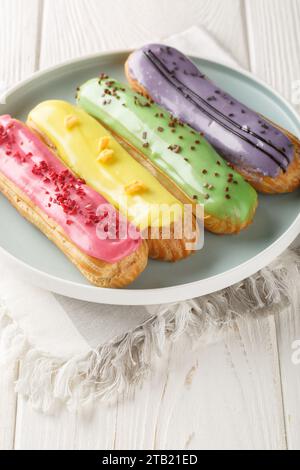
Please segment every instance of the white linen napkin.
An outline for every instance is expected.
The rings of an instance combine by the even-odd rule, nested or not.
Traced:
[[[231,54],[227,51],[217,42],[215,38],[208,33],[205,29],[197,26],[193,26],[185,31],[171,36],[167,39],[160,42],[162,42],[179,49],[184,53],[189,55],[211,60],[236,68],[241,68],[239,63],[233,58]]]
[[[275,304],[281,305],[295,300],[297,289],[292,288],[299,280],[299,252],[289,250],[274,263],[249,279],[221,292],[190,301],[171,305],[146,307],[128,307],[99,305],[62,297],[27,284],[17,277],[5,259],[0,258],[0,360],[3,365],[8,361],[23,361],[16,390],[28,397],[34,407],[45,412],[53,411],[58,404],[65,403],[72,410],[95,398],[111,399],[143,378],[150,369],[153,353],[161,354],[167,338],[177,340],[183,332],[203,338],[204,330],[209,341],[216,331],[225,325],[236,315],[251,313]],[[183,33],[173,36],[164,42],[179,48],[184,52],[222,62],[235,67],[240,66],[204,29],[193,27]]]

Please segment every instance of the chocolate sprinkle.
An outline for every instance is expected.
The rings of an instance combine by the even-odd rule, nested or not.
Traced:
[[[168,149],[174,151],[175,153],[179,153],[181,151],[181,147],[178,145],[169,145]]]
[[[99,77],[100,79],[100,81],[106,79],[108,79],[109,78],[107,74],[103,73],[101,73]]]

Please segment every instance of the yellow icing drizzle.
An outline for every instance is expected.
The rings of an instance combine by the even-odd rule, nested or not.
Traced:
[[[162,226],[176,221],[181,215],[183,208],[182,204],[161,185],[146,169],[133,159],[125,149],[121,147],[113,137],[109,134],[109,143],[107,139],[108,131],[101,124],[81,109],[63,101],[54,100],[41,103],[29,113],[29,121],[44,135],[54,144],[60,157],[67,166],[90,186],[102,195],[132,222],[142,229],[150,226]],[[107,164],[101,164],[99,160],[100,149],[106,148],[108,144],[113,156]],[[71,131],[65,126],[66,119],[70,116],[78,120]],[[140,183],[130,191],[133,182]]]

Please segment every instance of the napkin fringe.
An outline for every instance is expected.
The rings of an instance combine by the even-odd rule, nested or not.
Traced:
[[[74,410],[98,398],[109,402],[113,401],[122,393],[130,393],[132,386],[142,382],[149,372],[154,356],[161,356],[168,340],[175,342],[184,334],[188,334],[191,338],[199,338],[208,344],[216,339],[218,334],[226,328],[230,330],[235,319],[241,317],[261,315],[263,311],[269,313],[268,307],[276,305],[281,306],[298,301],[300,257],[300,249],[288,250],[272,264],[250,278],[222,291],[186,302],[164,306],[154,315],[142,325],[83,356],[78,356],[68,360],[52,357],[40,351],[28,342],[25,334],[11,318],[5,305],[0,303],[0,365],[20,361],[21,365],[18,379],[15,390],[28,398],[34,408],[50,413],[63,403],[67,404],[70,410]]]

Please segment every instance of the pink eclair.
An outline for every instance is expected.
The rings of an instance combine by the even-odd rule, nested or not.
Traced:
[[[42,231],[70,260],[92,284],[101,287],[122,287],[133,281],[146,268],[148,257],[148,246],[137,229],[132,224],[128,223],[106,199],[85,184],[83,180],[77,178],[39,138],[25,125],[7,115],[0,116],[0,191],[18,211],[21,215]]]

